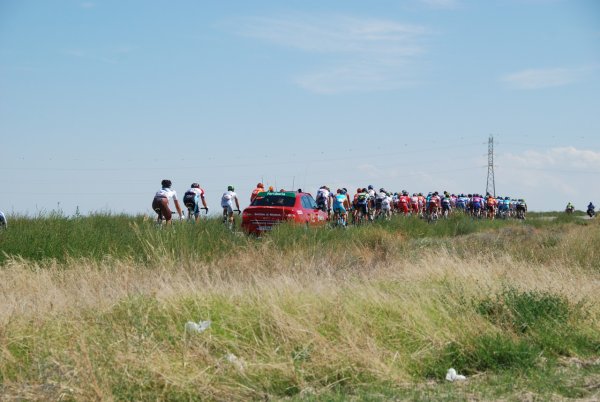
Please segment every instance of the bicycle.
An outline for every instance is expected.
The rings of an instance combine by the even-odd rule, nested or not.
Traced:
[[[347,221],[345,216],[346,215],[339,212],[334,212],[334,218],[332,224],[333,227],[339,227],[346,228],[347,226]]]
[[[157,214],[157,217],[155,221],[155,226],[159,227],[157,228],[162,228],[165,223],[166,225],[167,220],[165,218],[162,214]],[[171,211],[172,217],[173,217],[177,216],[177,212],[173,211]],[[183,220],[183,217],[182,217],[178,220],[181,221]],[[173,220],[175,219],[171,219],[171,222],[175,221]]]
[[[428,223],[435,222],[439,219],[439,210],[437,206],[432,206],[434,207],[430,207],[430,210],[428,214],[427,219]]]
[[[187,221],[190,222],[196,222],[198,218],[202,220],[206,220],[207,218],[208,213],[208,209],[209,208],[205,207],[198,208],[199,211],[202,210],[206,211],[205,212],[204,214],[200,214],[200,212],[198,212],[198,216],[197,217],[195,211],[194,213],[195,207],[193,206],[187,206],[188,215],[187,217]]]
[[[448,219],[451,211],[451,208],[449,207],[442,207],[442,216],[444,219]]]
[[[229,217],[229,208],[227,207],[223,207],[223,224],[226,225],[229,230],[233,230],[235,226],[235,217],[233,214]],[[233,209],[232,212],[237,212],[238,216],[241,214],[241,210],[237,209]]]
[[[369,222],[369,210],[367,206],[358,204],[354,211],[353,217],[354,215],[353,223],[357,226],[362,225]]]
[[[499,209],[497,213],[497,217],[500,219],[505,220],[509,217],[509,211],[506,209]]]

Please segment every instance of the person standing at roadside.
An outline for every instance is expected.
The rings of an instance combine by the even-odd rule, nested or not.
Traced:
[[[178,201],[176,191],[171,188],[172,184],[171,180],[165,179],[161,181],[161,188],[155,195],[152,204],[152,208],[157,214],[159,219],[164,219],[168,225],[171,223],[172,215],[169,205],[169,200],[172,199],[180,218],[183,219],[184,215]]]
[[[263,183],[258,183],[255,189],[252,191],[250,199],[250,203],[251,203],[255,200],[258,195],[258,193],[263,192],[265,191]]]

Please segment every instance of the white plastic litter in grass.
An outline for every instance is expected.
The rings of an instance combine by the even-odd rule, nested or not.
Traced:
[[[243,360],[242,360],[232,353],[228,353],[226,356],[227,361],[228,361],[238,369],[238,370],[243,372],[245,367]]]
[[[208,320],[206,321],[200,321],[197,323],[190,321],[189,321],[185,324],[185,328],[186,332],[194,332],[199,333],[203,332],[210,327],[212,321]]]
[[[455,381],[459,381],[466,380],[466,377],[463,375],[457,374],[456,370],[454,368],[450,368],[447,373],[446,376],[446,380],[453,382]]]

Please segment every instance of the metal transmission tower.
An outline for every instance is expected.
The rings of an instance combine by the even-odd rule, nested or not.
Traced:
[[[494,150],[493,135],[490,135],[488,142],[488,169],[487,178],[486,193],[492,194],[494,197],[496,196],[495,191],[494,167]]]

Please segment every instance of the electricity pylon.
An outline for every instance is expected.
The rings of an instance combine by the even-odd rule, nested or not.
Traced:
[[[490,135],[488,142],[488,170],[487,177],[486,194],[491,194],[495,197],[496,196],[495,191],[494,165],[494,148],[493,135]]]

